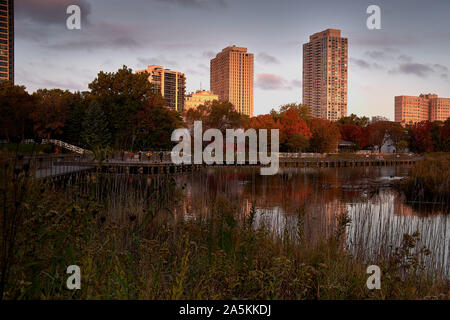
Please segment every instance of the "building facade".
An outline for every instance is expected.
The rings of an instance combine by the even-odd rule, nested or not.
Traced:
[[[192,93],[186,96],[185,100],[184,109],[186,111],[190,109],[196,109],[198,106],[203,105],[208,102],[211,102],[215,100],[219,100],[219,97],[209,91],[201,90],[199,90],[194,93]]]
[[[0,81],[14,81],[14,0],[0,0]]]
[[[225,48],[210,61],[210,86],[212,93],[218,95],[219,99],[225,101],[232,103],[236,111],[251,117],[253,116],[253,102],[254,80],[254,55],[247,52],[247,48],[233,46]]]
[[[164,69],[162,66],[152,65],[147,67],[147,69],[141,70],[136,71],[136,73],[145,72],[149,73],[149,82],[153,84],[153,89],[157,92],[161,94],[165,101],[166,106],[180,112],[184,111],[185,93],[186,81],[186,77],[184,73],[179,72],[167,69]]]
[[[335,121],[347,115],[348,73],[348,38],[341,38],[341,31],[334,29],[329,29],[312,35],[309,42],[303,45],[303,104],[308,105],[311,115],[315,117]]]
[[[450,99],[446,98],[439,98],[437,94],[421,94],[418,96],[395,96],[395,121],[403,125],[416,123],[422,121],[445,121],[450,115]]]

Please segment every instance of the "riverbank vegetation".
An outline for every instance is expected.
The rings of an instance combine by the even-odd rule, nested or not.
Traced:
[[[180,189],[171,178],[141,178],[130,176],[112,176],[97,174],[78,176],[73,180],[44,184],[31,178],[27,167],[18,169],[3,163],[1,169],[1,271],[1,291],[5,299],[285,299],[450,299],[450,282],[440,272],[425,272],[423,257],[429,253],[421,244],[419,234],[406,235],[399,247],[385,253],[376,260],[382,271],[381,290],[368,290],[366,284],[368,262],[346,249],[345,234],[351,222],[346,214],[339,215],[335,230],[319,241],[312,242],[306,237],[304,211],[300,206],[297,211],[297,222],[294,232],[284,231],[275,234],[259,215],[254,204],[249,215],[244,217],[237,215],[235,206],[223,196],[217,196],[207,215],[188,218],[174,214],[169,203],[176,201]],[[66,287],[66,267],[74,264],[80,266],[82,274],[81,290],[70,291]]]
[[[399,184],[399,188],[406,196],[407,200],[415,203],[450,204],[450,153],[430,153],[425,155],[425,159],[416,163],[412,168],[408,178],[407,178]]]

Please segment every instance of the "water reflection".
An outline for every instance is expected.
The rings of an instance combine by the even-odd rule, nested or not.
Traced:
[[[297,213],[300,207],[304,209],[304,234],[309,240],[314,241],[328,237],[336,232],[338,216],[346,212],[353,221],[346,230],[347,246],[353,253],[367,256],[375,262],[381,251],[399,246],[404,233],[420,232],[424,243],[433,253],[427,264],[440,266],[446,273],[450,274],[448,266],[449,236],[450,232],[449,215],[442,212],[448,209],[439,205],[421,211],[408,204],[389,186],[394,180],[407,175],[410,167],[394,167],[330,168],[283,168],[276,176],[260,176],[259,169],[245,168],[209,168],[192,174],[177,176],[177,183],[185,185],[184,200],[176,210],[178,214],[191,217],[210,214],[216,197],[221,196],[226,197],[235,207],[241,217],[248,216],[254,202],[257,210],[256,225],[263,223],[272,227],[275,232],[293,235],[297,230]]]

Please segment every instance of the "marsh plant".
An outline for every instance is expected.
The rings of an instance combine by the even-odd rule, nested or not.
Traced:
[[[294,232],[277,232],[260,217],[261,212],[253,202],[248,215],[238,214],[237,206],[222,194],[217,194],[207,212],[187,219],[176,214],[172,208],[180,197],[184,187],[168,176],[141,177],[132,175],[105,174],[93,172],[89,174],[75,174],[66,179],[43,181],[36,181],[24,170],[14,170],[12,164],[2,163],[1,194],[2,294],[4,299],[276,299],[421,299],[426,297],[449,298],[449,281],[421,271],[422,261],[418,255],[427,253],[425,247],[416,252],[419,234],[406,235],[402,244],[378,261],[383,272],[381,290],[369,290],[366,286],[368,262],[349,251],[345,242],[345,234],[352,223],[346,214],[339,218],[335,232],[319,240],[310,241],[307,233],[309,220],[303,207],[297,209],[298,220]],[[72,291],[66,288],[66,268],[70,265],[80,265],[82,276],[81,289]]]

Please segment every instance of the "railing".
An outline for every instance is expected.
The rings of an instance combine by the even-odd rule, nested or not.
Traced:
[[[43,139],[42,142],[42,144],[46,144],[47,143],[56,145],[71,151],[79,154],[83,154],[90,153],[90,151],[84,149],[76,146],[59,140],[53,139]]]

